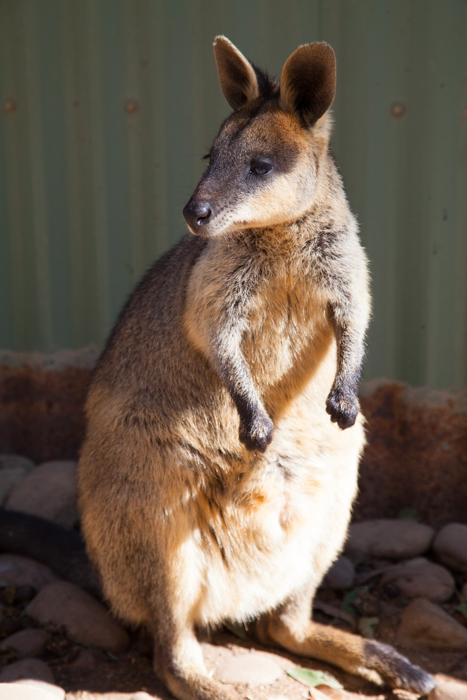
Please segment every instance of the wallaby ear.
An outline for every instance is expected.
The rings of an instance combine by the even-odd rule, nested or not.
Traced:
[[[259,90],[258,83],[255,71],[253,67],[250,63],[234,45],[225,36],[217,36],[214,42],[214,51],[218,72],[221,89],[227,102],[234,110],[237,109],[247,102],[256,99],[259,95]]]
[[[280,83],[280,96],[283,107],[288,111],[298,113],[306,126],[313,126],[320,117],[324,115],[331,105],[334,99],[336,83],[336,65],[334,51],[328,44],[317,42],[299,47],[287,60],[282,71]]]

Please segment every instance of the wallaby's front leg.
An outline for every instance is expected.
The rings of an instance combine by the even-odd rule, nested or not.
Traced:
[[[265,409],[257,392],[248,366],[241,352],[240,343],[241,336],[237,329],[230,329],[230,332],[225,331],[221,334],[216,334],[211,342],[211,358],[218,374],[232,397],[240,417],[240,441],[251,451],[265,452],[272,439],[274,426]]]
[[[365,348],[365,337],[370,315],[370,300],[366,259],[355,235],[349,231],[341,237],[337,236],[334,243],[335,249],[330,249],[332,253],[319,261],[318,267],[321,281],[328,299],[329,318],[334,330],[337,346],[337,365],[335,378],[326,402],[326,411],[342,430],[354,425],[359,411],[358,388]]]
[[[356,323],[352,316],[345,313],[345,308],[338,304],[331,304],[330,312],[337,343],[337,369],[334,382],[326,402],[326,411],[331,417],[331,422],[336,422],[341,429],[345,429],[354,425],[359,411],[358,386],[364,354],[364,334],[366,327]]]

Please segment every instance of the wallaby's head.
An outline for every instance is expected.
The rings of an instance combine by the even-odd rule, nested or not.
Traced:
[[[300,47],[286,60],[279,83],[250,63],[229,40],[222,36],[215,39],[214,48],[221,88],[228,103],[234,111],[223,123],[209,154],[209,166],[184,209],[184,216],[192,233],[209,236],[250,228],[271,226],[296,220],[306,212],[313,200],[321,160],[327,152],[330,128],[327,114],[335,95],[335,57],[333,49],[324,43],[314,43]]]

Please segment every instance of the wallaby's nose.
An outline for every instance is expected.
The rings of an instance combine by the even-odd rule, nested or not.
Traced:
[[[198,202],[195,200],[190,199],[187,205],[184,207],[183,212],[185,218],[192,231],[196,233],[200,227],[204,225],[210,219],[212,212],[211,205],[207,202]]]

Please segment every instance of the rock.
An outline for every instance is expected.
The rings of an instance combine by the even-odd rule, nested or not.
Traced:
[[[129,637],[121,625],[112,617],[105,607],[90,595],[73,584],[62,581],[46,586],[26,608],[26,613],[41,623],[53,622],[64,626],[69,637],[87,646],[95,647],[117,653],[125,649],[129,644]]]
[[[455,581],[448,570],[423,558],[410,560],[401,565],[392,568],[384,573],[381,580],[381,585],[394,584],[404,596],[414,598],[424,598],[438,603],[447,601],[453,594],[455,587]]]
[[[95,667],[100,665],[108,660],[108,656],[100,649],[82,649],[75,660],[71,665],[73,667]]]
[[[46,566],[32,559],[20,555],[8,554],[0,554],[0,579],[6,580],[9,585],[22,586],[29,586],[38,591],[50,584],[59,581],[59,577]]]
[[[11,493],[6,502],[5,507],[9,510],[15,510],[42,517],[53,521],[62,526],[72,528],[78,521],[76,479],[76,461],[51,461],[39,465],[26,476],[21,481]]]
[[[65,700],[65,691],[57,686],[50,684],[37,681],[32,681],[27,680],[11,683],[3,683],[1,687],[1,700]]]
[[[32,461],[24,457],[13,454],[0,454],[0,506],[4,504],[10,493],[19,483],[27,473],[31,471],[34,466]]]
[[[0,683],[9,683],[24,679],[30,679],[40,681],[44,681],[45,683],[54,684],[54,680],[52,672],[46,663],[37,659],[26,658],[8,665],[4,667],[0,673]]]
[[[14,649],[18,654],[20,658],[31,658],[39,656],[44,651],[49,637],[43,630],[37,629],[24,629],[6,638],[0,643],[0,647],[9,647]]]
[[[345,555],[340,555],[328,571],[323,581],[323,586],[338,591],[352,588],[355,576],[355,569],[353,563]]]
[[[269,655],[258,652],[249,652],[251,653],[232,656],[228,659],[216,670],[215,674],[216,678],[222,682],[231,684],[244,683],[250,686],[267,685],[276,681],[282,674],[282,670]]]
[[[349,538],[346,544],[345,550],[354,560],[369,557],[384,559],[405,559],[419,556],[429,549],[434,536],[433,528],[413,521],[382,519],[378,520],[369,520],[351,524],[349,530]]]
[[[38,693],[46,693],[49,700],[64,700],[66,694],[63,688],[56,685],[41,681],[30,679],[27,679],[16,681],[14,685],[24,688],[32,689]],[[44,697],[40,694],[40,698]]]
[[[467,582],[462,586],[461,593],[461,597],[464,602],[467,602]]]
[[[441,674],[436,674],[434,678],[437,684],[435,689],[430,693],[427,700],[467,700],[467,683],[455,679]]]
[[[419,599],[412,602],[403,612],[401,616],[401,623],[397,635],[397,641],[403,645],[445,650],[460,651],[467,652],[467,629],[444,611],[437,605],[425,599]]]
[[[441,562],[447,566],[456,570],[467,572],[467,525],[456,523],[450,523],[442,528],[434,540],[433,547]]]

